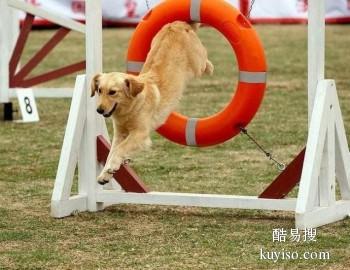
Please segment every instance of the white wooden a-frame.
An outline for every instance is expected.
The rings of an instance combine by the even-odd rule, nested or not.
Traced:
[[[96,183],[96,178],[102,167],[98,163],[96,158],[88,158],[93,157],[93,153],[96,148],[96,136],[102,135],[108,140],[110,139],[103,119],[98,119],[99,123],[96,127],[93,136],[94,140],[89,141],[86,133],[89,125],[87,118],[87,110],[93,111],[95,107],[94,103],[87,104],[87,100],[91,99],[87,87],[85,75],[78,75],[76,81],[70,111],[57,172],[56,179],[51,201],[51,215],[55,217],[63,217],[68,216],[75,212],[92,211],[102,210],[104,206],[101,202],[97,202],[96,197],[97,192],[103,188]],[[76,168],[78,168],[78,189],[76,195],[71,195],[72,186]],[[106,188],[113,190],[120,190],[120,186],[115,181],[111,181]]]
[[[86,34],[85,38],[86,42],[86,75],[81,75],[77,77],[64,139],[51,201],[51,215],[55,217],[61,217],[68,216],[77,211],[97,211],[103,209],[103,204],[96,201],[96,191],[101,188],[96,182],[96,178],[101,170],[96,158],[96,136],[103,135],[108,140],[108,135],[105,123],[102,117],[96,114],[96,109],[95,100],[90,97],[90,92],[88,84],[94,74],[102,71],[102,15],[101,0],[86,1]],[[78,168],[78,195],[71,196],[74,175],[76,167]],[[112,182],[110,188],[118,188],[116,183]]]
[[[332,80],[322,80],[318,84],[316,95],[311,118],[304,162],[296,207],[296,226],[300,228],[315,227],[337,221],[347,217],[350,213],[350,159],[347,141],[342,117],[337,94],[335,82]],[[338,182],[341,200],[336,200],[336,178]]]

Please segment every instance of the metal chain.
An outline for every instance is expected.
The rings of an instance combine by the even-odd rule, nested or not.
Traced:
[[[250,18],[251,12],[253,8],[255,1],[256,0],[252,0],[251,3],[247,16],[248,20]]]
[[[239,127],[241,134],[243,134],[247,136],[258,148],[260,151],[264,153],[267,158],[275,163],[278,170],[283,171],[286,167],[286,165],[285,164],[278,161],[274,158],[273,158],[272,154],[264,149],[248,132],[247,129],[243,128],[244,127]]]
[[[150,7],[149,0],[145,0],[146,4],[148,10],[150,10]]]

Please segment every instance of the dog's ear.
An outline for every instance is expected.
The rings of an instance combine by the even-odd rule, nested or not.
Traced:
[[[144,83],[139,82],[134,78],[128,78],[126,79],[125,80],[125,92],[128,97],[135,97],[140,93],[141,93],[144,88]]]
[[[91,97],[93,97],[99,86],[99,79],[102,74],[100,73],[97,74],[92,78],[91,83]]]

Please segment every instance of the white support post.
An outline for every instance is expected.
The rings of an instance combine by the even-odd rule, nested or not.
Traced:
[[[334,80],[324,80],[325,72],[325,0],[309,0],[308,50],[308,108],[309,130],[305,156],[296,207],[296,227],[301,228],[320,226],[343,219],[350,214],[350,186],[349,167],[350,167],[348,146],[335,84]],[[338,181],[340,190],[342,197],[342,201],[336,201],[336,175]]]
[[[310,123],[316,92],[318,82],[324,79],[325,69],[325,0],[309,0],[308,3],[308,118]]]
[[[102,8],[101,0],[97,0],[93,1],[86,1],[86,77],[87,87],[85,92],[86,104],[86,123],[81,145],[81,150],[78,163],[79,179],[79,193],[87,194],[88,198],[88,211],[94,211],[101,210],[104,204],[96,202],[96,192],[102,187],[98,185],[96,180],[100,169],[97,159],[96,137],[102,133],[104,129],[103,126],[105,123],[101,116],[98,116],[96,112],[96,103],[95,99],[90,97],[90,83],[93,76],[97,73],[102,72]]]
[[[9,11],[9,17],[10,15],[9,24],[10,24],[9,29],[10,29],[9,33],[9,37],[11,52],[15,46],[18,38],[20,27],[20,22],[19,11],[15,9],[10,8]]]
[[[9,21],[12,21],[10,16],[13,15],[10,11],[10,9],[7,5],[7,1],[0,1],[0,50],[1,54],[0,61],[0,103],[6,103],[10,101],[9,84],[9,63],[11,47],[13,41],[10,35],[8,29],[9,31],[8,25]]]
[[[62,217],[71,215],[74,211],[95,211],[102,210],[104,206],[109,206],[108,202],[104,203],[97,200],[97,194],[103,189],[97,182],[97,177],[103,167],[97,162],[97,136],[102,135],[109,141],[107,128],[103,117],[96,114],[96,100],[91,97],[90,83],[93,76],[97,73],[102,72],[102,13],[101,0],[86,1],[86,75],[82,76],[78,76],[75,88],[73,92],[73,98],[66,130],[52,198],[51,209],[51,213],[53,217]],[[78,166],[78,195],[71,196],[71,190],[76,166]],[[117,183],[111,183],[103,188],[105,189],[122,191],[120,187]]]

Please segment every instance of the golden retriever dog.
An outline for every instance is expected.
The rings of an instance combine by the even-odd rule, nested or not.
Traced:
[[[151,48],[139,76],[116,72],[95,74],[91,83],[91,96],[97,95],[97,112],[105,117],[112,117],[114,130],[114,134],[111,149],[104,168],[97,180],[102,185],[108,183],[124,161],[136,153],[147,148],[151,145],[150,132],[156,129],[163,124],[179,102],[187,82],[194,77],[200,77],[203,73],[212,74],[214,67],[207,57],[207,52],[197,35],[198,24],[190,24],[178,21],[166,25],[159,31],[152,41]]]

